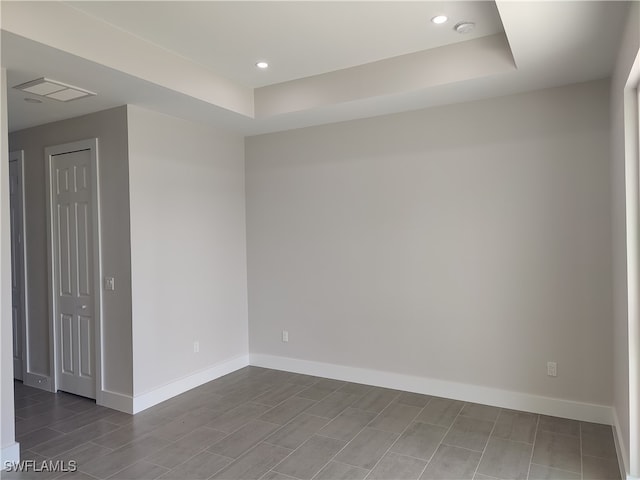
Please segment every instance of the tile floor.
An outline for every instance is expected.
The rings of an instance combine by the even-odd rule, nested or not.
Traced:
[[[16,434],[25,458],[41,466],[43,461],[77,462],[77,472],[2,473],[2,478],[193,479],[265,479],[269,480],[320,479],[620,479],[611,427],[514,411],[434,397],[254,367],[248,367],[197,388],[134,416],[97,406],[90,400],[63,393],[51,394],[15,383]]]

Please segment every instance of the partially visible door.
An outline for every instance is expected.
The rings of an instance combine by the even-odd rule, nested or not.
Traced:
[[[96,387],[95,367],[96,359],[94,338],[95,334],[94,301],[94,268],[92,190],[92,166],[90,149],[50,155],[52,223],[53,261],[56,344],[56,381],[57,389],[95,399]]]
[[[24,260],[23,215],[23,187],[22,164],[22,151],[10,152],[9,158],[10,200],[11,255],[11,272],[13,337],[13,361],[14,379],[23,380],[24,362],[24,313]]]

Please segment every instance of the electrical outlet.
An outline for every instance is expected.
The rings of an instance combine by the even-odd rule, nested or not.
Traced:
[[[282,342],[288,342],[289,340],[289,335],[287,330],[283,330],[282,333]]]
[[[199,353],[199,341],[194,341],[193,344],[193,349],[194,353]]]
[[[550,362],[552,361],[548,362],[547,363],[547,375],[552,377],[556,377],[557,375],[557,363],[555,362]]]

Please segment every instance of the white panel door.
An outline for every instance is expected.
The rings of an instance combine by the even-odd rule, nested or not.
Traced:
[[[91,149],[51,155],[52,229],[55,309],[57,389],[95,399],[96,386],[94,337],[95,333],[94,311],[93,239]]]
[[[23,291],[24,286],[23,279],[24,272],[23,223],[22,166],[19,160],[18,152],[11,152],[9,166],[10,190],[10,217],[11,239],[11,272],[13,337],[13,359],[14,379],[23,380],[23,340],[24,336],[23,327]]]

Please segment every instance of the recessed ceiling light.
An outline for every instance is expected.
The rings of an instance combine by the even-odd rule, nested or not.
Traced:
[[[265,69],[269,67],[269,65],[268,63],[264,61],[261,61],[256,63],[256,66],[261,69]]]
[[[460,22],[455,25],[454,29],[457,33],[464,34],[471,32],[475,27],[475,23],[466,21],[462,22]]]
[[[28,103],[39,104],[43,101],[33,98],[26,97],[28,98],[24,98],[24,101]]]
[[[437,24],[443,24],[447,22],[448,18],[447,16],[443,15],[439,15],[435,16],[431,19],[432,23]]]

